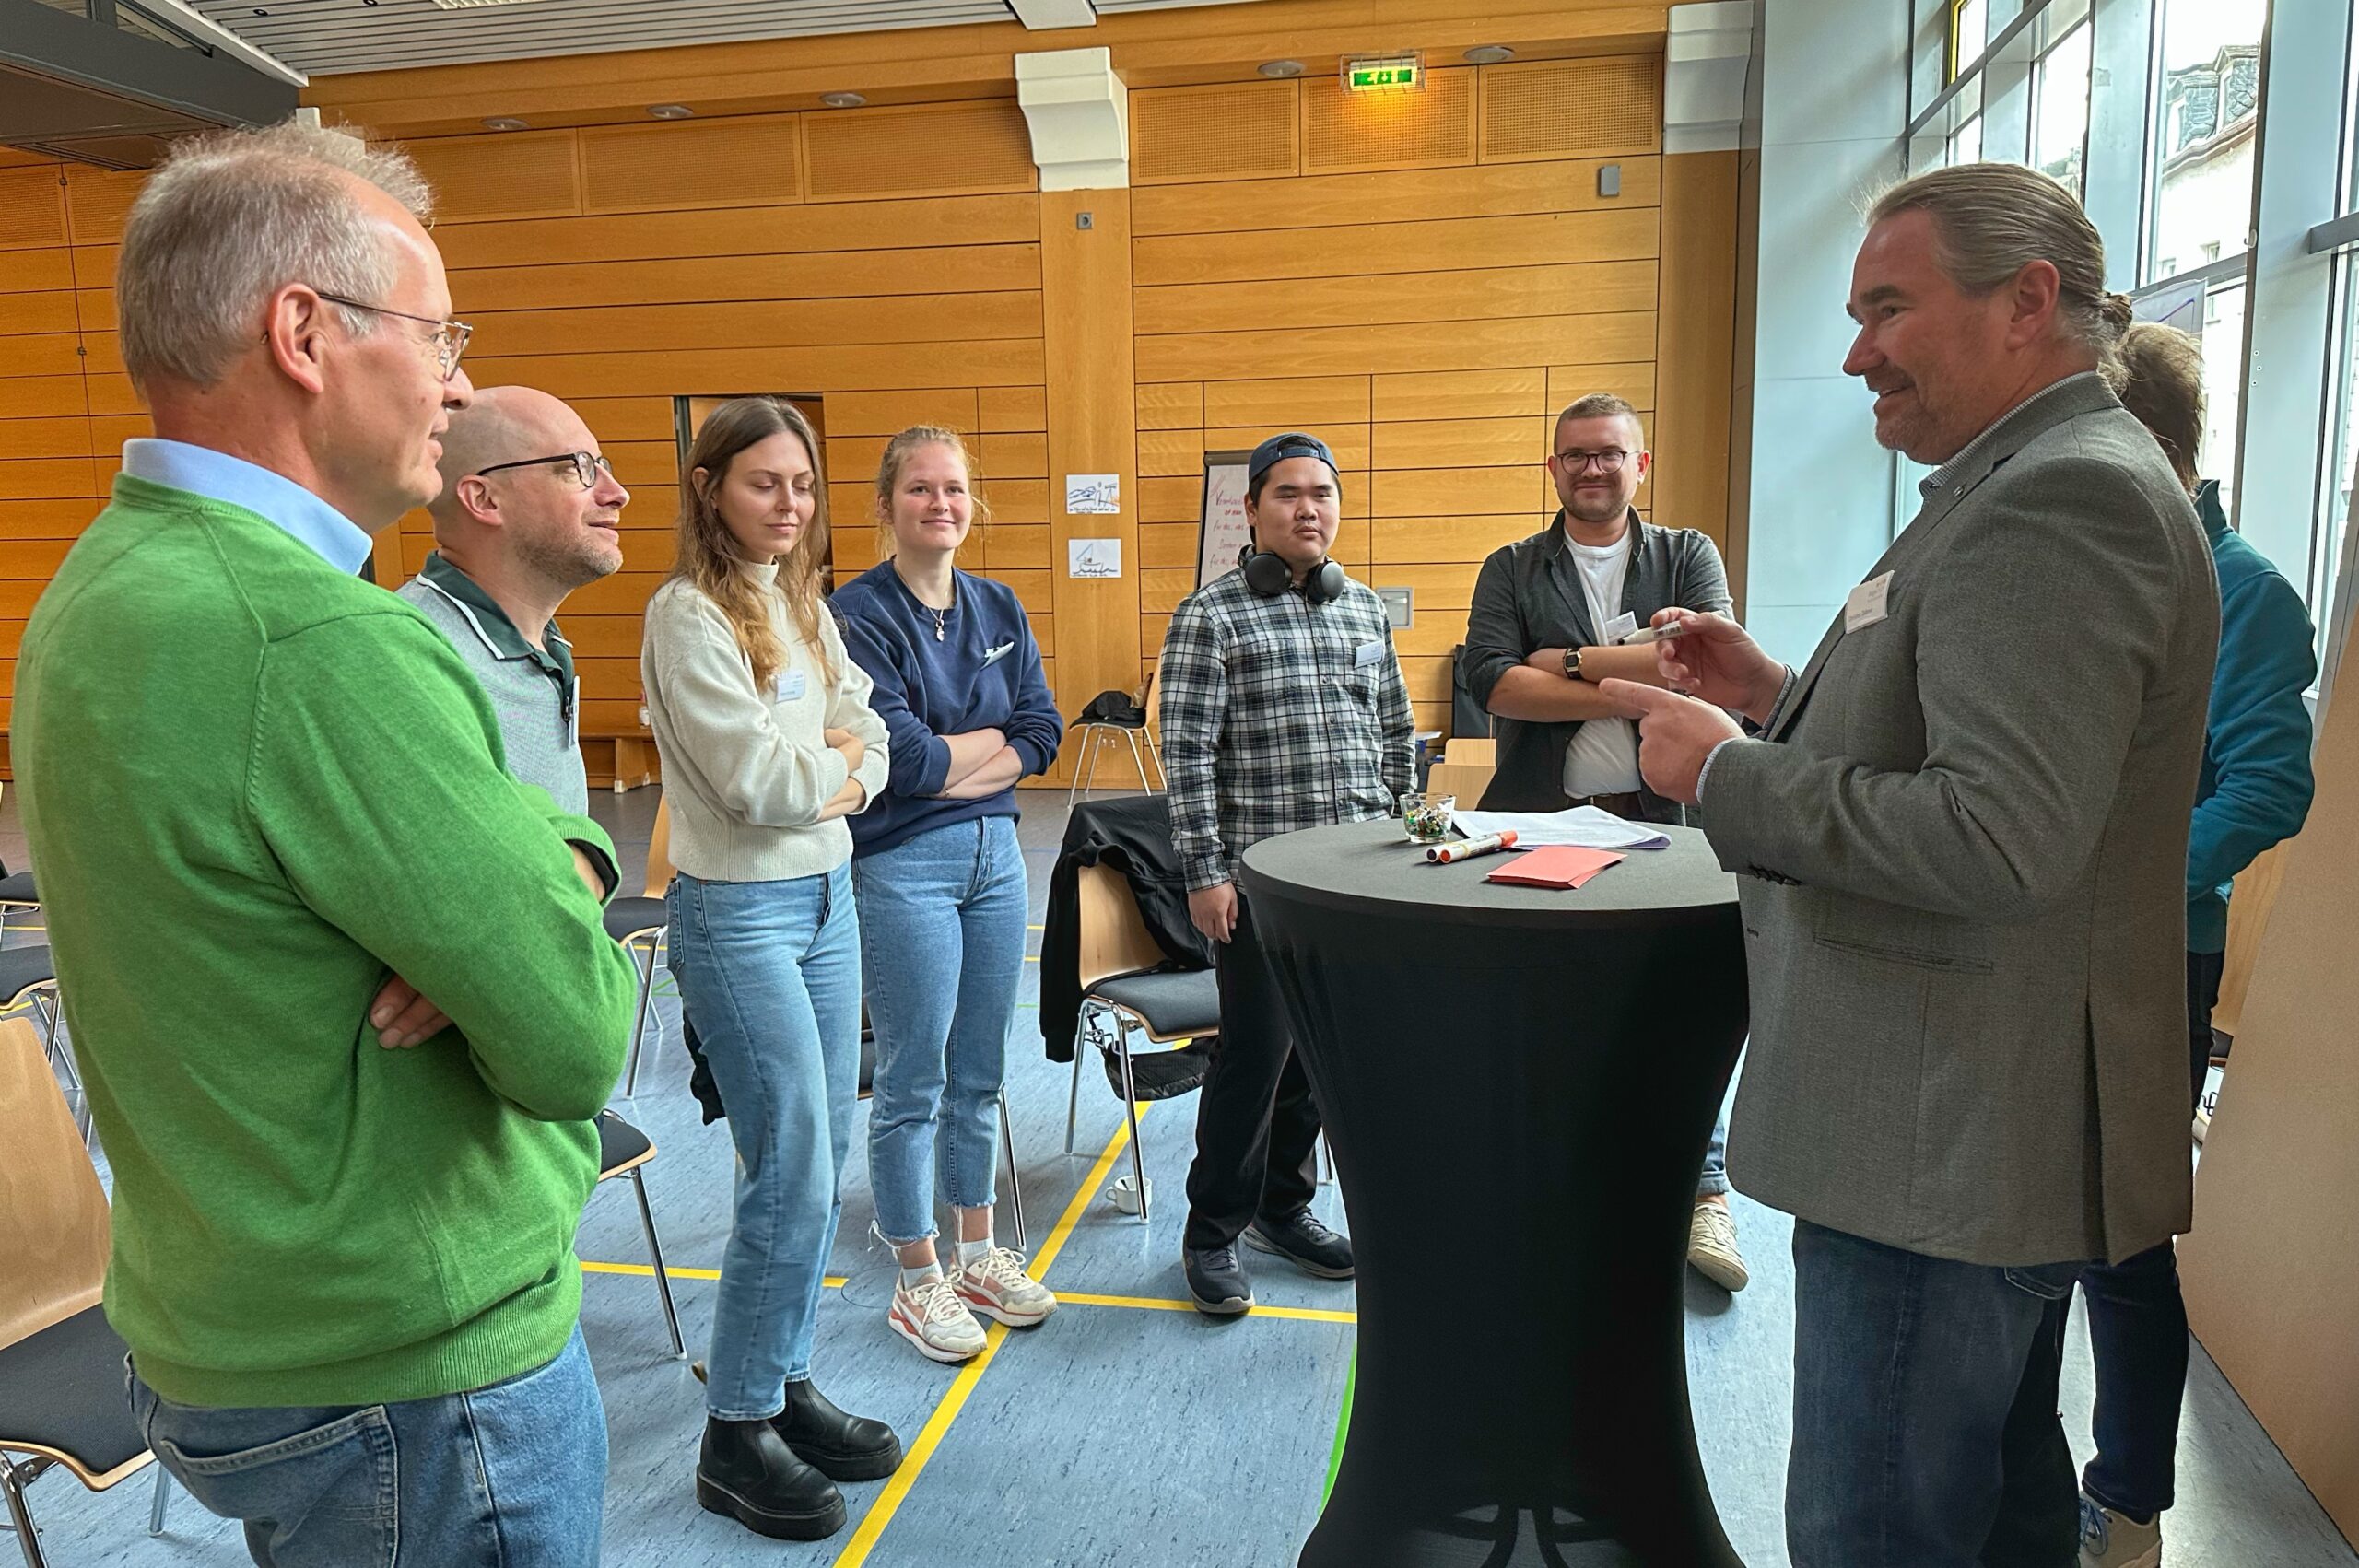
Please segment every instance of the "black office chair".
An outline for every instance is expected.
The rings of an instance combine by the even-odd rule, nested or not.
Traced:
[[[600,1141],[600,1182],[618,1176],[628,1178],[636,1197],[661,1305],[675,1359],[685,1359],[687,1353],[657,1231],[643,1182],[642,1168],[658,1152],[646,1133],[611,1110],[602,1110],[595,1120]]]

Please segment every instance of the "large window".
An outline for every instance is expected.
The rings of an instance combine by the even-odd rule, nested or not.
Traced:
[[[2089,124],[2093,25],[2084,19],[2063,36],[2036,63],[2032,78],[2031,163],[2080,195],[2085,185],[2084,156]]]
[[[2142,279],[2150,282],[2194,270],[2212,259],[2244,253],[2251,216],[2259,103],[2259,51],[2269,0],[2158,0],[2148,164],[2150,184]]]

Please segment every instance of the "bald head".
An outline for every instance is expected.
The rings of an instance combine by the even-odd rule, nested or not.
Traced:
[[[467,406],[452,412],[439,466],[443,487],[429,507],[438,547],[446,558],[480,582],[531,580],[566,591],[618,569],[621,563],[617,521],[629,493],[601,466],[586,489],[574,464],[563,460],[577,452],[600,453],[599,444],[580,415],[562,401],[536,388],[508,386],[477,390]]]

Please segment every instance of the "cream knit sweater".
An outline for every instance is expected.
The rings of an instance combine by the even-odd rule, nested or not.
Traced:
[[[870,679],[847,655],[831,614],[819,618],[827,660],[837,673],[830,683],[817,656],[798,638],[780,603],[772,611],[788,659],[767,691],[757,691],[750,668],[720,609],[691,583],[675,578],[658,590],[646,608],[641,673],[671,815],[670,856],[679,872],[700,880],[743,882],[787,880],[829,872],[851,858],[851,838],[844,819],[817,821],[817,813],[847,781],[844,757],[823,740],[829,727],[848,731],[867,748],[855,777],[872,802],[886,784],[886,729],[869,706]],[[742,568],[768,584],[775,581],[776,566]]]

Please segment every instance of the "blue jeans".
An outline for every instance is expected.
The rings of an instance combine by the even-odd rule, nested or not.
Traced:
[[[579,1327],[557,1357],[537,1370],[482,1389],[370,1407],[212,1409],[174,1404],[129,1376],[133,1419],[159,1461],[199,1504],[219,1515],[242,1521],[248,1551],[260,1568],[593,1568],[599,1560],[608,1444],[603,1407]]]
[[[2095,1451],[2083,1473],[2083,1488],[2102,1505],[2137,1519],[2148,1520],[2174,1505],[2175,1454],[2189,1358],[2189,1328],[2176,1263],[2175,1244],[2166,1242],[2116,1264],[2092,1263],[2081,1278],[2087,1308],[2095,1384],[2093,1426]],[[2189,953],[2187,959],[2191,1117],[2200,1104],[2212,1047],[2212,1019],[2223,977],[2224,954]]]
[[[995,815],[921,832],[892,848],[857,858],[851,866],[862,916],[863,972],[876,1054],[869,1130],[869,1162],[879,1229],[898,1246],[935,1235],[934,1197],[959,1210],[992,1208],[1006,1044],[1022,970],[1028,891],[1014,818]]]
[[[1793,1436],[1788,1480],[1787,1532],[1791,1568],[2066,1568],[2077,1559],[2077,1486],[2055,1404],[2065,1305],[2080,1263],[2003,1269],[1931,1258],[1798,1220],[1795,1226],[1796,1335]]]
[[[736,1421],[766,1420],[783,1410],[786,1383],[805,1380],[825,1273],[840,1214],[839,1188],[856,1103],[859,1057],[859,927],[848,871],[841,866],[822,876],[734,883],[677,875],[667,895],[670,962],[687,1017],[717,1083],[738,1158],[733,1229],[722,1260],[708,1365],[707,1406],[713,1418]]]

